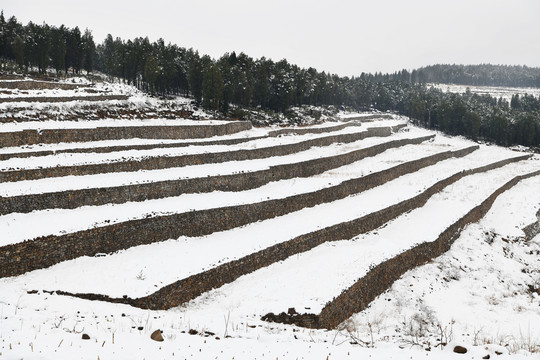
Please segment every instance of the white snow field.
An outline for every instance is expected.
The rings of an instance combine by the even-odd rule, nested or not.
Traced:
[[[134,172],[125,172],[121,175],[119,172],[77,176],[67,176],[14,182],[0,183],[0,196],[13,196],[46,192],[117,186],[170,180],[194,178],[222,175],[228,175],[243,172],[250,172],[268,169],[272,166],[300,162],[325,157],[333,156],[381,144],[390,141],[387,137],[371,137],[351,143],[336,143],[323,147],[314,147],[307,150],[288,155],[251,160],[233,161],[218,163],[152,170],[142,170]],[[431,134],[422,129],[414,129],[414,131],[396,133],[391,140],[415,138],[426,136]],[[306,135],[296,136],[296,141],[304,141]],[[206,148],[215,146],[199,147],[200,152]],[[220,146],[219,150],[224,151],[224,146]],[[235,146],[235,151],[242,148]],[[464,147],[469,144],[463,143]]]
[[[117,223],[130,220],[162,215],[260,202],[267,200],[280,199],[303,193],[312,192],[339,184],[345,181],[375,172],[381,171],[405,162],[418,159],[437,152],[445,151],[449,148],[435,141],[427,144],[409,145],[395,149],[390,149],[379,155],[361,160],[349,165],[336,168],[308,178],[296,178],[271,182],[266,185],[254,189],[237,192],[227,192],[217,191],[206,193],[185,194],[178,196],[133,203],[113,204],[98,206],[86,206],[73,209],[51,209],[31,212],[26,214],[16,213],[0,216],[0,230],[4,235],[4,239],[0,244],[5,245],[48,235],[55,235],[89,229],[100,225]],[[449,149],[458,150],[456,146]],[[35,226],[28,227],[29,222]]]
[[[483,154],[470,155],[459,159],[449,159],[411,174],[403,176],[386,184],[337,201],[308,208],[279,217],[247,225],[241,228],[215,233],[201,237],[186,237],[146,246],[135,247],[107,257],[85,257],[61,263],[50,268],[29,273],[19,278],[28,290],[35,289],[40,286],[44,289],[62,290],[77,293],[85,293],[92,292],[117,297],[125,295],[132,297],[143,296],[153,292],[156,288],[205,270],[225,261],[229,261],[309,232],[363,216],[414,196],[448,175],[467,169],[485,165],[505,157],[482,149]],[[71,280],[88,273],[92,273],[91,280],[82,283]],[[145,280],[140,282],[137,276],[142,270]],[[32,231],[21,225],[19,232]],[[36,236],[35,232],[25,236],[29,239]],[[159,264],[155,264],[155,258],[160,259]],[[11,240],[17,239],[12,232]]]
[[[518,95],[522,96],[526,94],[536,97],[540,97],[540,89],[536,88],[522,88],[514,87],[492,86],[472,86],[452,84],[427,84],[442,91],[446,92],[464,94],[468,89],[472,94],[485,95],[489,95],[497,99],[502,98],[509,102],[514,95]]]
[[[535,155],[483,172],[466,175],[430,197],[424,205],[401,214],[379,228],[349,238],[333,240],[245,274],[169,310],[149,310],[123,304],[59,295],[55,291],[135,298],[147,296],[178,281],[304,235],[362,217],[417,196],[436,183],[455,174],[508,159],[515,159],[528,154],[409,126],[386,137],[371,137],[350,143],[313,147],[290,155],[161,169],[88,175],[76,175],[0,183],[0,197],[5,197],[209,177],[254,172],[276,166],[344,154],[395,140],[436,136],[419,144],[401,146],[310,177],[273,181],[251,190],[183,194],[160,199],[64,209],[56,208],[0,215],[0,266],[13,255],[9,250],[25,244],[30,250],[40,236],[65,234],[151,217],[261,202],[317,191],[435,154],[480,146],[466,156],[449,158],[351,196],[203,236],[174,238],[96,256],[82,256],[47,267],[0,279],[0,359],[444,359],[536,359],[540,350],[540,235],[525,236],[523,228],[540,220],[540,175],[526,179],[501,194],[483,219],[466,226],[448,252],[404,274],[386,291],[335,329],[310,329],[260,320],[267,312],[287,312],[289,308],[315,314],[377,265],[419,244],[432,243],[446,229],[514,177],[540,171],[540,155]],[[369,127],[385,127],[408,123],[406,118],[379,119],[338,130],[331,130],[339,121],[309,126],[315,129],[330,127],[328,132],[318,134],[267,136],[274,128],[262,128],[206,139],[161,140],[137,139],[25,146],[0,149],[0,154],[46,150],[200,142],[196,145],[128,151],[64,153],[0,160],[0,171],[73,165],[121,162],[137,159],[253,149],[298,142],[336,134],[365,132]],[[23,128],[85,128],[97,126],[126,126],[184,124],[219,124],[217,120],[124,120],[108,119],[101,121],[43,121],[0,124],[0,131],[17,131]],[[149,99],[123,84],[97,85],[100,91],[131,96],[130,100],[152,105],[157,99]],[[260,138],[232,145],[204,145],[203,141]],[[60,96],[83,91],[34,91],[35,96]],[[6,111],[17,104],[32,112],[33,104],[14,103],[0,105]],[[366,115],[341,112],[340,116],[346,120]],[[156,342],[150,336],[159,329],[165,341]],[[453,352],[456,345],[467,348],[466,355]],[[14,90],[10,96],[31,96]]]

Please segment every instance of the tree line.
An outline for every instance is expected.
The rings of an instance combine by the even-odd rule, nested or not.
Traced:
[[[264,58],[255,59],[243,53],[227,53],[215,60],[194,50],[167,43],[162,38],[151,43],[147,37],[125,40],[108,35],[102,43],[95,45],[91,32],[87,30],[83,33],[77,28],[58,27],[29,23],[24,27],[14,16],[6,21],[2,12],[0,16],[0,58],[14,62],[21,68],[35,67],[42,73],[51,67],[58,72],[102,71],[151,94],[190,96],[205,109],[219,111],[228,116],[242,116],[242,112],[234,112],[239,108],[252,108],[285,112],[293,106],[307,105],[328,106],[347,106],[359,110],[377,109],[383,111],[394,111],[408,116],[421,125],[455,135],[464,135],[472,139],[485,139],[503,145],[520,144],[530,146],[540,146],[540,101],[533,96],[515,96],[510,102],[485,95],[445,93],[424,84],[431,82],[459,82],[477,81],[469,85],[493,85],[495,80],[498,85],[515,85],[534,84],[540,73],[538,68],[496,66],[490,65],[467,66],[455,65],[436,65],[411,71],[403,70],[390,74],[374,73],[362,73],[357,77],[342,77],[312,68],[301,68],[285,60],[275,61]]]
[[[21,68],[36,67],[40,73],[44,73],[49,68],[53,68],[58,72],[62,71],[67,72],[69,68],[75,73],[79,73],[82,69],[91,72],[94,68],[95,44],[91,32],[87,29],[83,34],[78,27],[71,29],[64,26],[56,27],[45,24],[41,25],[30,22],[25,26],[18,22],[14,15],[6,21],[3,12],[0,12],[0,58],[13,60]]]

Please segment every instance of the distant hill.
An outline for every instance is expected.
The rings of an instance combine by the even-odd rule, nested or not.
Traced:
[[[488,86],[532,87],[540,87],[540,68],[534,67],[484,64],[476,65],[453,65],[437,64],[420,68],[412,72],[413,81],[417,82],[430,83],[460,84],[465,85]]]

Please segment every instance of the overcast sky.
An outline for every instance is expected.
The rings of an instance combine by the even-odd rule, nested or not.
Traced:
[[[540,0],[305,0],[147,0],[116,1],[112,0],[3,0],[0,4],[6,18],[15,15],[24,25],[29,21],[91,29],[96,43],[101,43],[108,33],[126,39],[146,35],[153,41],[161,37],[166,41],[197,50],[216,58],[229,51],[244,52],[256,59],[263,56],[276,60],[285,59],[302,67],[311,67],[343,75],[358,75],[362,72],[393,72],[403,68],[410,69],[437,63],[479,64],[484,63],[540,66]]]

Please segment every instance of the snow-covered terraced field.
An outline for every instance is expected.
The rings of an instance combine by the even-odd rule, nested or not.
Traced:
[[[109,257],[86,257],[59,264],[49,269],[29,273],[27,278],[21,277],[28,288],[36,289],[39,287],[76,293],[96,293],[116,297],[126,295],[133,297],[148,295],[156,290],[156,284],[160,287],[213,267],[224,262],[233,260],[303,234],[364,216],[414,196],[445,177],[448,172],[463,170],[488,164],[496,159],[493,153],[489,153],[489,157],[480,155],[474,158],[470,155],[464,158],[447,160],[412,174],[406,175],[381,186],[341,200],[308,208],[283,216],[247,225],[241,228],[215,233],[202,237],[183,237],[150,246],[132,248]],[[90,281],[78,283],[72,280],[89,273],[93,274]],[[145,275],[145,281],[137,280],[137,274],[142,271]],[[473,182],[482,177],[478,175],[471,175]],[[497,170],[493,170],[484,175],[492,177]],[[154,264],[154,258],[160,258],[160,264]],[[114,270],[113,272],[102,272],[103,269]],[[510,164],[500,170],[507,171]],[[208,254],[209,247],[215,250]],[[372,263],[362,263],[367,267]]]
[[[261,128],[200,139],[122,139],[1,147],[0,177],[14,171],[43,171],[33,180],[0,182],[0,204],[21,200],[20,211],[3,210],[0,227],[0,358],[50,358],[61,352],[75,358],[144,358],[205,357],[204,350],[211,351],[241,342],[247,350],[234,358],[257,358],[267,350],[286,346],[292,353],[284,353],[279,359],[311,354],[319,358],[367,356],[360,344],[393,347],[397,343],[433,349],[445,341],[452,359],[451,344],[465,344],[475,356],[520,350],[519,344],[497,339],[497,322],[504,318],[505,336],[517,336],[529,319],[529,351],[535,350],[540,338],[540,238],[524,239],[523,228],[540,220],[540,156],[450,137],[406,124],[408,119],[383,117],[364,123],[359,114],[347,114],[345,121],[291,129]],[[517,176],[533,174],[499,194],[486,216],[457,229],[449,251],[403,274],[370,304],[356,304],[353,316],[341,314],[340,324],[328,330],[314,330],[260,320],[270,312],[319,314],[381,265],[422,244],[437,244],[441,235]],[[0,133],[42,129],[57,131],[105,127],[218,126],[222,121],[152,120],[53,121],[0,124]],[[179,165],[163,162],[158,166],[125,168],[126,164],[189,156],[192,162]],[[204,183],[234,178],[235,187],[205,188]],[[79,191],[87,191],[91,198],[108,191],[102,200],[68,200]],[[193,181],[190,191],[165,189],[161,183],[177,186],[182,181]],[[158,344],[149,338],[153,331],[162,330],[165,341]],[[431,355],[405,350],[406,357]],[[100,166],[91,172],[77,171],[85,166]],[[129,198],[129,191],[139,191],[137,197]],[[89,335],[90,341],[81,339],[81,333]]]
[[[296,136],[267,137],[253,141],[249,141],[238,145],[222,145],[194,146],[171,148],[159,148],[148,150],[136,150],[120,151],[109,153],[85,153],[57,154],[48,156],[19,159],[16,158],[0,161],[0,170],[31,169],[60,166],[73,166],[87,164],[92,164],[122,162],[128,160],[139,160],[151,157],[168,157],[206,153],[210,153],[230,152],[235,150],[258,149],[274,146],[293,144],[305,141],[327,137],[330,135],[341,135],[363,133],[367,132],[365,127],[349,127],[338,131],[327,133]],[[387,127],[403,124],[403,120],[388,120],[369,127]]]
[[[261,202],[266,200],[281,199],[303,193],[313,192],[326,188],[338,185],[346,181],[386,169],[410,161],[419,159],[424,155],[433,154],[441,149],[448,150],[446,146],[435,141],[431,143],[418,145],[408,145],[402,148],[389,150],[377,156],[358,161],[352,164],[337,168],[309,178],[294,178],[290,180],[275,181],[255,189],[238,192],[216,192],[184,195],[135,203],[116,204],[88,207],[82,207],[70,210],[53,209],[33,212],[28,214],[9,214],[1,217],[0,232],[4,234],[4,239],[10,243],[14,243],[42,236],[59,234],[78,231],[105,224],[111,224],[134,219],[143,219],[149,216],[155,216]],[[30,223],[35,225],[30,228],[26,225]]]
[[[89,188],[109,187],[133,184],[137,184],[180,179],[188,179],[211,176],[221,176],[244,172],[250,172],[268,169],[273,166],[289,164],[348,153],[359,149],[363,149],[388,142],[387,138],[377,138],[373,137],[347,144],[337,143],[324,147],[315,147],[289,155],[271,157],[253,160],[231,161],[220,163],[212,163],[201,165],[194,165],[182,167],[153,170],[144,170],[133,172],[97,174],[93,175],[71,176],[14,182],[0,183],[0,195],[5,197],[59,191],[73,190]],[[419,137],[431,135],[422,129],[415,129],[414,131],[396,133],[391,140],[421,138]],[[464,143],[464,147],[468,144]]]
[[[191,321],[204,322],[198,318],[209,314],[222,313],[232,308],[238,320],[253,321],[253,314],[278,313],[292,307],[303,311],[319,313],[324,305],[368,272],[371,266],[394,256],[419,243],[434,241],[442,231],[487,197],[496,189],[521,171],[525,173],[532,169],[517,163],[484,173],[469,176],[448,187],[440,193],[434,196],[421,208],[403,215],[389,223],[386,227],[347,241],[341,241],[324,244],[310,251],[288,259],[281,263],[273,265],[241,278],[233,283],[205,294],[187,306]],[[407,228],[413,223],[417,224],[423,222],[430,223],[429,227]],[[259,300],[255,302],[251,301],[252,297]]]

